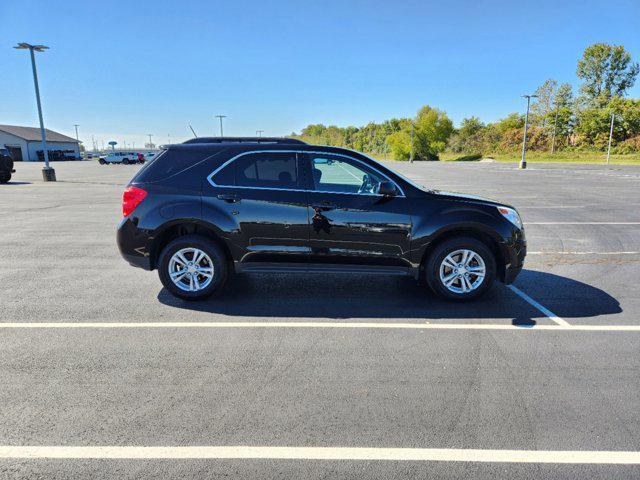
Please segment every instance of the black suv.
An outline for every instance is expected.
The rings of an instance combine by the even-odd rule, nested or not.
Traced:
[[[0,148],[0,183],[7,183],[11,180],[13,172],[15,172],[13,159],[8,149]]]
[[[292,139],[268,138],[199,138],[166,148],[135,175],[123,194],[123,215],[116,234],[120,252],[130,264],[149,270],[158,269],[162,283],[173,295],[185,299],[202,299],[220,291],[231,272],[283,272],[409,275],[422,280],[436,293],[444,298],[465,300],[477,297],[488,290],[496,278],[508,284],[520,273],[527,250],[522,222],[514,207],[481,198],[425,189],[361,153],[341,148],[311,145]]]

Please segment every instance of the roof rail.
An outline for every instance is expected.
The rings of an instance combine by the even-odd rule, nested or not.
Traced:
[[[276,137],[197,137],[183,142],[184,144],[217,143],[221,144],[224,143],[253,143],[286,144],[307,144],[299,139]]]

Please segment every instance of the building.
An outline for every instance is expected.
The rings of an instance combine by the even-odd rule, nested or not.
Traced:
[[[0,125],[0,148],[7,148],[12,154],[14,161],[44,161],[42,150],[41,133],[39,128],[7,125]],[[77,159],[81,157],[80,153],[79,144],[77,140],[62,134],[46,129],[46,134],[47,148],[50,160]]]

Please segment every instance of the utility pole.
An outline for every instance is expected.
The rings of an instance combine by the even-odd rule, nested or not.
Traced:
[[[256,133],[259,136],[257,137],[262,137],[262,133],[264,133],[264,130],[257,130]]]
[[[17,49],[29,49],[30,54],[37,104],[39,119],[41,134],[41,140],[45,165],[42,171],[43,179],[45,182],[50,181],[56,181],[55,170],[49,166],[49,158],[47,149],[45,128],[44,127],[42,111],[35,58],[34,52],[43,52],[50,47],[42,45],[33,45],[26,43],[20,43],[13,48]]]
[[[149,148],[153,148],[152,145],[153,145],[152,140],[152,136],[154,135],[150,134],[147,134],[149,138]]]
[[[413,163],[414,159],[414,137],[415,123],[412,119],[411,132],[410,151],[410,163]]]
[[[611,119],[610,132],[608,144],[607,156],[606,160],[606,164],[609,165],[610,157],[610,153],[612,141],[612,135],[613,131],[615,114],[611,114]]]
[[[557,126],[558,110],[559,109],[556,109],[554,121],[554,126],[552,138],[552,144],[551,153],[554,154],[555,150],[555,143]]]
[[[74,124],[76,136],[76,138],[78,145],[78,152],[81,160],[82,156],[80,149],[80,143],[78,133],[78,128],[79,124]]]
[[[220,137],[223,138],[223,118],[226,118],[226,115],[217,115],[214,117],[219,118],[220,126]]]
[[[526,144],[528,124],[528,119],[530,107],[530,102],[531,98],[537,98],[537,95],[523,95],[523,98],[527,98],[527,108],[526,112],[524,129],[523,146],[521,159],[519,167],[521,169],[526,169],[526,162],[525,158],[526,152]]]

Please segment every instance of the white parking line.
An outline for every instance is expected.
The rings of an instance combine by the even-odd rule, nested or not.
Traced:
[[[539,450],[505,450],[406,448],[297,447],[237,446],[156,446],[150,447],[140,446],[0,446],[0,458],[39,459],[45,458],[66,459],[264,459],[354,461],[420,461],[526,463],[593,464],[620,464],[633,465],[640,464],[640,451],[561,451]]]
[[[513,285],[508,285],[506,286],[518,295],[553,321],[558,325],[567,327],[571,325],[570,324],[546,308]]]
[[[640,254],[640,251],[622,251],[606,252],[584,251],[528,251],[526,255],[636,255]]]
[[[525,225],[640,225],[640,222],[634,222],[636,221],[632,222],[525,222]]]
[[[504,330],[527,331],[587,331],[610,332],[640,332],[640,325],[571,325],[566,322],[562,324],[546,325],[542,324],[528,325],[498,324],[485,324],[407,323],[345,322],[284,322],[274,321],[272,322],[0,322],[0,329],[150,329],[190,329],[194,328],[211,329],[299,329],[307,328],[328,329],[365,329],[458,330]]]

